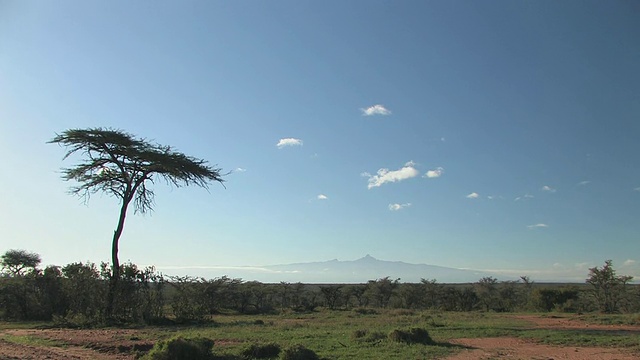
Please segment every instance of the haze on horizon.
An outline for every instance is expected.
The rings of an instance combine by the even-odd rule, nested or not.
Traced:
[[[519,275],[586,278],[589,269],[611,258],[618,273],[640,277],[640,60],[638,4],[624,1],[492,2],[281,1],[277,2],[88,2],[66,0],[54,2],[0,1],[0,155],[4,162],[0,169],[0,250],[23,249],[41,254],[44,265],[108,261],[119,201],[104,195],[94,195],[87,204],[67,194],[69,184],[61,180],[59,168],[72,165],[74,158],[62,162],[63,149],[45,142],[64,129],[98,127],[121,129],[208,161],[230,172],[223,187],[176,189],[157,182],[155,212],[148,216],[129,214],[120,245],[120,260],[159,268],[240,267],[359,259],[368,253],[377,259]]]

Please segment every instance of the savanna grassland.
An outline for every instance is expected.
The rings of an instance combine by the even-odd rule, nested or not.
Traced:
[[[0,359],[145,359],[149,360],[274,359],[290,360],[345,359],[640,359],[640,287],[630,283],[631,277],[617,274],[609,260],[603,267],[591,269],[585,284],[538,284],[523,276],[519,281],[499,281],[491,276],[467,284],[442,284],[433,279],[424,279],[419,283],[406,283],[386,277],[359,284],[324,284],[282,283],[270,284],[225,277],[210,279],[188,277],[166,277],[151,268],[141,269],[133,264],[121,264],[117,284],[108,264],[75,263],[38,269],[39,256],[21,251],[9,251],[2,256],[3,268],[0,280]]]
[[[309,313],[286,312],[278,315],[217,315],[212,320],[197,325],[147,326],[131,328],[60,329],[49,323],[3,323],[0,338],[0,359],[125,359],[150,358],[148,352],[159,340],[178,337],[191,338],[205,338],[213,340],[213,359],[247,359],[247,349],[253,345],[275,344],[282,350],[277,358],[282,358],[285,350],[301,344],[322,359],[491,359],[508,358],[531,359],[535,358],[592,359],[632,359],[640,357],[640,315],[591,315],[512,313],[456,312],[358,309],[336,311],[320,309]],[[418,334],[425,336],[412,339],[400,339],[393,335],[398,331],[411,333],[411,329],[427,330]]]

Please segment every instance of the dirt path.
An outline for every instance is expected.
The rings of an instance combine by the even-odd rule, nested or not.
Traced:
[[[474,360],[507,359],[514,360],[518,359],[541,360],[588,360],[592,359],[605,360],[639,360],[640,355],[624,349],[593,347],[557,346],[546,345],[523,339],[510,337],[499,337],[497,338],[482,338],[454,339],[451,343],[472,348],[447,358],[449,360]],[[573,330],[622,332],[632,334],[640,334],[640,327],[636,326],[610,325],[598,325],[588,324],[577,319],[558,317],[543,317],[532,315],[514,316],[514,318],[528,321],[536,328],[559,330]]]
[[[83,360],[87,359],[104,360],[135,360],[134,354],[136,350],[147,351],[153,346],[153,342],[149,340],[142,340],[146,337],[143,332],[136,330],[103,329],[97,330],[50,329],[40,330],[30,329],[28,330],[7,330],[2,333],[10,336],[50,340],[65,344],[64,346],[50,346],[24,345],[0,339],[0,360],[27,359],[38,359]]]

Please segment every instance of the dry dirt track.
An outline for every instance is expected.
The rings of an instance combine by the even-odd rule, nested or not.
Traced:
[[[127,360],[136,358],[131,354],[136,350],[147,351],[153,346],[153,342],[149,340],[144,340],[146,334],[141,330],[105,329],[91,330],[56,329],[45,329],[41,330],[8,330],[3,333],[13,336],[25,336],[57,341],[64,343],[66,347],[48,346],[30,346],[12,343],[0,339],[0,360],[11,359],[17,359],[86,360],[92,359],[99,360]]]
[[[48,346],[30,346],[17,344],[0,339],[0,360],[34,359],[71,360],[108,360],[133,360],[132,350],[146,351],[154,344],[150,339],[150,333],[145,330],[121,329],[80,330],[66,329],[44,329],[42,330],[6,330],[1,335],[26,336],[58,341],[68,345],[64,347]],[[471,348],[447,358],[451,360],[491,359],[576,360],[598,359],[603,360],[625,360],[640,359],[640,354],[623,349],[586,347],[561,347],[544,345],[517,338],[502,337],[496,338],[457,339],[450,342]],[[532,326],[548,329],[583,329],[588,330],[623,331],[635,336],[640,335],[640,326],[589,325],[583,322],[566,318],[541,317],[533,316],[517,316],[516,318],[531,322]]]
[[[545,345],[517,338],[505,337],[498,338],[485,338],[457,339],[451,343],[473,348],[447,358],[449,360],[473,360],[506,359],[515,360],[519,359],[542,360],[635,360],[640,359],[640,354],[631,352],[623,349],[591,347],[562,347]],[[578,320],[563,318],[532,316],[515,316],[514,318],[530,321],[536,328],[564,330],[571,329],[597,330],[619,332],[623,331],[631,334],[640,335],[640,327],[636,326],[601,325],[590,325]]]

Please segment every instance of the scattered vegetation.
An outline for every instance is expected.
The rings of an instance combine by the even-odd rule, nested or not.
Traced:
[[[435,341],[431,338],[427,330],[420,328],[412,328],[408,330],[404,330],[394,329],[389,333],[388,338],[392,341],[405,343],[410,344],[414,344],[435,345]]]
[[[247,360],[252,359],[270,359],[277,358],[281,351],[281,346],[275,343],[267,343],[265,344],[252,344],[242,351],[242,357]]]
[[[309,349],[302,345],[295,345],[286,349],[283,354],[282,360],[318,360],[319,358],[317,354],[313,350]]]
[[[186,338],[188,337],[177,336],[167,340],[159,341],[144,358],[147,360],[210,360],[213,358],[212,349],[215,341],[207,338],[201,337]]]

